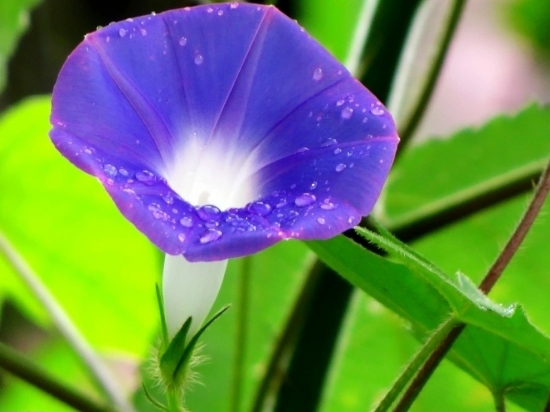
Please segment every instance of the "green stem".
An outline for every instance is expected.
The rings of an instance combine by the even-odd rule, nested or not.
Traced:
[[[267,409],[267,405],[272,404],[275,398],[289,367],[289,359],[293,352],[313,297],[320,278],[320,267],[323,265],[318,261],[314,268],[310,270],[309,274],[291,311],[282,333],[279,339],[276,343],[265,374],[262,379],[257,390],[251,412],[261,412]]]
[[[502,393],[496,393],[492,395],[494,396],[495,410],[497,412],[506,412],[506,409],[505,398]]]
[[[85,395],[62,383],[45,371],[39,368],[30,361],[3,343],[0,343],[0,368],[16,376],[70,406],[82,412],[114,412],[114,409],[105,405],[100,405]]]
[[[344,64],[349,71],[355,76],[359,75],[360,64],[362,56],[364,52],[365,46],[371,30],[378,5],[379,0],[363,0],[361,8],[355,28],[352,37],[349,51]]]
[[[439,326],[422,346],[399,376],[385,396],[375,409],[374,412],[385,412],[391,407],[413,377],[420,369],[434,350],[455,326],[458,323],[454,317],[450,317]]]
[[[124,397],[121,388],[99,356],[93,350],[46,287],[22,257],[4,236],[0,232],[0,251],[11,265],[19,276],[50,315],[57,328],[85,365],[98,387],[119,410],[128,412],[134,409]]]
[[[480,289],[485,293],[488,293],[500,278],[504,270],[518,249],[539,213],[542,206],[546,200],[550,191],[550,159],[536,187],[533,197],[517,227],[504,248],[497,258],[480,285]],[[435,370],[462,332],[466,325],[464,324],[458,324],[450,332],[431,355],[404,394],[395,412],[406,412],[421,391]]]
[[[434,90],[452,39],[458,25],[466,0],[453,0],[447,19],[444,25],[444,30],[439,40],[429,68],[426,73],[422,89],[412,112],[407,119],[403,121],[399,131],[401,137],[400,152],[403,152],[404,147],[407,145],[424,115]],[[400,67],[395,79],[396,88],[392,87],[392,93],[390,99],[390,107],[402,104],[405,87],[411,88],[405,85],[409,72],[420,49],[426,46],[414,40],[415,36],[410,36],[413,40],[409,42],[404,50],[403,57],[403,68]],[[426,16],[422,15],[413,27],[413,31],[417,30],[419,25],[424,26],[426,23]],[[424,8],[428,5],[424,3]]]
[[[232,396],[231,402],[230,411],[235,412],[241,411],[242,395],[243,369],[245,355],[246,343],[248,331],[248,318],[249,308],[251,271],[252,263],[252,257],[248,256],[241,259],[241,265],[238,282],[237,312],[237,316],[235,348],[235,357],[233,365],[233,383],[231,392]]]

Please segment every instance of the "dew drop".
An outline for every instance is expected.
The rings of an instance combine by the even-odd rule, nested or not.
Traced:
[[[316,219],[319,224],[323,225],[327,222],[326,221],[324,218],[320,217]]]
[[[344,170],[346,167],[346,165],[342,163],[338,164],[335,168],[336,172],[340,172]]]
[[[203,233],[199,240],[201,244],[207,244],[214,241],[218,239],[222,236],[222,232],[218,230],[214,229],[208,229],[207,231]]]
[[[179,41],[180,46],[185,46],[187,43],[187,38],[185,37],[181,37]]]
[[[321,147],[326,147],[331,146],[338,143],[336,139],[330,138],[321,144]]]
[[[103,168],[104,171],[107,176],[112,178],[116,176],[118,172],[117,171],[116,167],[110,164],[105,164]]]
[[[203,59],[204,60],[202,55],[198,54],[199,55],[196,55],[194,59],[194,63],[197,65],[201,65],[203,63]]]
[[[331,210],[335,209],[336,206],[328,199],[324,199],[326,200],[320,205],[321,209],[326,210]]]
[[[313,80],[318,81],[322,79],[323,75],[322,69],[320,68],[315,68],[313,72]]]
[[[364,117],[362,122],[365,123],[369,122],[368,121],[368,118],[366,117]]]
[[[151,14],[151,16],[156,16],[156,12],[152,11]]]
[[[384,110],[381,107],[377,106],[370,110],[371,113],[376,116],[380,116],[384,114]]]
[[[155,180],[155,176],[151,172],[147,170],[142,170],[144,171],[137,172],[136,175],[136,179],[140,182],[147,184],[152,184]]]
[[[214,11],[213,8],[209,7],[207,10],[208,13],[212,13]]]
[[[165,194],[167,195],[163,195],[162,198],[163,199],[165,203],[170,204],[170,205],[174,203],[174,198],[170,195],[172,194]]]
[[[298,153],[303,153],[309,151],[309,148],[307,147],[303,147],[299,149],[295,152]]]
[[[342,100],[338,100],[336,103],[336,106],[342,106],[345,102],[345,100],[344,99],[340,99]]]
[[[141,30],[140,28],[140,31],[142,35],[142,36],[146,36],[147,35],[147,31],[146,30],[142,28]]]
[[[287,205],[288,203],[286,199],[284,198],[279,200],[275,207],[278,209],[279,209]]]
[[[247,208],[250,212],[261,216],[265,216],[271,213],[272,208],[269,204],[259,201],[258,202],[254,202],[249,204]]]
[[[184,242],[186,238],[185,234],[183,233],[179,233],[177,237],[180,242]]]
[[[353,113],[353,109],[349,107],[345,107],[341,112],[341,117],[344,119],[348,119],[352,117]]]
[[[296,206],[301,207],[307,206],[310,205],[316,201],[316,197],[312,194],[308,193],[303,193],[303,194],[297,197],[296,196],[295,202],[294,202]]]
[[[343,151],[342,150],[341,148],[337,148],[334,150],[334,154],[339,154]]]
[[[186,216],[182,218],[181,218],[179,222],[182,226],[189,228],[191,228],[193,225],[193,221],[191,217]]]
[[[223,10],[219,10],[217,14],[219,15],[217,16],[222,16],[223,14]]]
[[[123,37],[127,34],[127,30],[126,30],[122,28],[119,31],[120,38],[121,37]]]
[[[197,213],[202,220],[207,221],[215,220],[218,216],[220,213],[220,209],[215,206],[211,205],[205,205],[197,209]]]
[[[231,9],[235,9],[239,6],[237,2],[232,2],[230,3],[230,7]]]
[[[315,190],[313,189],[317,188],[318,184],[316,181],[313,181],[310,185],[310,190]]]
[[[129,172],[125,169],[124,168],[120,168],[118,171],[119,174],[125,177],[129,176]]]

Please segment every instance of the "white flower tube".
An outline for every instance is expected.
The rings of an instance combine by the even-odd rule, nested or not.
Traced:
[[[188,318],[192,316],[192,322],[187,337],[187,342],[199,330],[210,310],[219,292],[227,266],[228,260],[208,262],[189,262],[182,256],[165,255],[163,278],[163,294],[165,315],[169,340],[173,338]]]

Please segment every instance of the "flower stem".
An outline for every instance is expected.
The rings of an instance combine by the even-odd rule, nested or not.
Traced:
[[[114,405],[122,411],[133,411],[132,407],[125,398],[119,385],[98,355],[93,350],[43,283],[4,235],[0,232],[0,251],[15,270],[15,271],[50,315],[55,325],[85,365],[96,384]]]
[[[532,225],[547,197],[550,190],[550,159],[536,187],[533,197],[517,227],[505,247],[496,260],[479,286],[484,293],[489,293],[493,287],[500,278],[504,270],[518,249]],[[428,359],[403,396],[400,401],[394,412],[400,412],[407,411],[439,364],[462,332],[466,325],[464,324],[459,324],[454,327],[443,341],[439,345]]]
[[[0,343],[0,368],[1,368],[47,393],[68,405],[82,412],[114,412],[114,409],[108,406],[98,404],[84,394],[79,392],[59,381],[44,370],[42,370],[30,361],[3,343]]]
[[[399,152],[402,153],[404,148],[410,140],[424,115],[434,90],[451,42],[459,22],[466,0],[453,0],[443,32],[439,40],[436,51],[433,55],[430,66],[426,73],[422,89],[412,112],[399,128],[401,139]],[[391,102],[391,106],[398,106],[402,104],[403,97],[405,93],[404,89],[411,87],[405,84],[412,66],[415,62],[415,59],[420,49],[425,47],[424,43],[412,41],[405,48],[403,54],[403,68],[400,67],[395,78],[395,83],[396,87],[392,87]],[[426,23],[425,18],[418,22],[424,27]],[[413,25],[413,29],[419,26]],[[412,39],[419,36],[411,36]]]
[[[355,28],[353,33],[349,50],[346,58],[344,64],[353,76],[359,76],[360,63],[365,46],[371,30],[378,5],[379,0],[363,0]]]
[[[435,349],[449,333],[457,323],[456,319],[454,317],[450,317],[441,324],[426,341],[419,350],[394,383],[390,389],[374,410],[374,412],[385,412],[393,405],[399,395],[428,358]]]
[[[249,307],[252,260],[251,255],[240,259],[240,270],[238,282],[237,313],[235,348],[235,357],[233,366],[233,372],[232,394],[230,411],[235,412],[241,411],[242,395],[243,369],[248,329],[248,319]]]

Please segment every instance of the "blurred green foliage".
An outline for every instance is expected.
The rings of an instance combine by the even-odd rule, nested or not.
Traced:
[[[534,49],[550,64],[550,2],[546,0],[513,0],[503,4],[506,18],[514,29],[525,39],[529,42]]]
[[[117,370],[122,371],[130,393],[137,388],[132,366],[149,373],[149,359],[155,346],[158,321],[154,298],[154,285],[160,274],[161,256],[118,212],[97,181],[77,171],[55,151],[48,139],[49,96],[28,99],[4,112],[0,118],[0,230],[13,242],[95,348],[110,360],[118,359]],[[354,283],[367,289],[370,296],[357,289],[343,323],[319,410],[326,412],[365,410],[382,395],[422,340],[450,309],[450,303],[465,303],[459,288],[450,297],[419,272],[392,260],[382,259],[340,237],[319,245],[317,250]],[[410,147],[394,168],[379,216],[392,230],[402,230],[437,212],[479,199],[533,179],[550,155],[550,111],[533,105],[514,117],[499,117],[478,130],[464,130],[444,141],[431,141]],[[249,258],[250,279],[243,283],[243,261],[232,260],[214,310],[230,302],[234,306],[204,334],[206,362],[198,367],[202,382],[186,395],[190,411],[248,411],[314,258],[305,245],[291,240]],[[506,391],[510,398],[530,411],[542,411],[550,387],[547,338],[521,317],[507,318],[473,305],[460,313],[471,324],[450,357],[456,365],[445,361],[412,409],[419,411],[491,411],[492,393]],[[438,227],[414,239],[413,247],[450,274],[461,271],[477,282],[499,252],[521,214],[529,196],[523,194],[471,215],[465,210],[463,219],[442,229]],[[523,248],[491,295],[497,302],[521,302],[533,324],[549,333],[548,299],[550,258],[547,252],[549,221],[544,216],[538,221]],[[93,25],[107,24],[112,19],[173,7],[173,2],[129,1],[107,3],[56,1],[45,0],[35,35],[48,37],[56,56],[69,54],[71,44]],[[96,395],[74,355],[51,329],[49,319],[4,260],[0,258],[0,302],[10,299],[29,320],[50,332],[28,355],[65,381]],[[340,59],[345,60],[362,0],[305,0],[293,3],[299,22]],[[512,24],[543,53],[549,53],[550,2],[546,0],[517,0],[505,6]],[[0,91],[8,60],[25,26],[27,11],[39,1],[1,0],[0,5]],[[70,410],[46,395],[13,378],[5,378],[0,387],[0,410]],[[20,84],[31,83],[30,74],[37,68],[17,65],[11,74]],[[138,388],[134,401],[140,411],[155,411]],[[386,50],[387,42],[375,43],[371,52],[399,54],[399,50]],[[149,381],[148,388],[162,401],[162,393]],[[25,96],[15,93],[7,101],[16,101]],[[79,34],[72,39],[63,28]],[[42,89],[51,90],[52,84],[40,84]],[[31,61],[36,50],[28,45],[30,51]],[[507,410],[521,409],[511,403]]]
[[[5,0],[0,3],[0,94],[4,88],[6,80],[7,64],[17,44],[19,37],[29,25],[29,10],[42,0]]]

